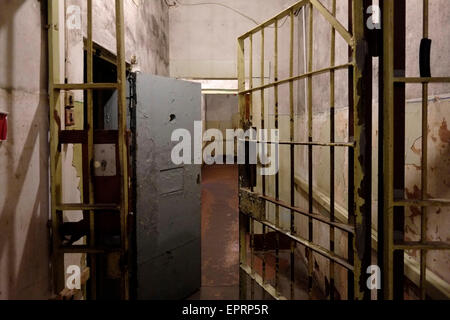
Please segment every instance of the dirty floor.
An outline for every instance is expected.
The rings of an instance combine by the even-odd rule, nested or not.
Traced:
[[[214,165],[204,167],[202,171],[202,286],[200,290],[188,299],[194,300],[239,300],[239,234],[238,203],[238,167],[234,165]]]

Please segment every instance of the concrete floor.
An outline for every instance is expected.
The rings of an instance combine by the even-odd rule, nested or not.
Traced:
[[[238,167],[234,165],[213,165],[202,168],[202,286],[199,291],[192,295],[188,300],[239,300],[239,221],[238,198]],[[289,277],[285,277],[289,268],[289,257],[280,252],[280,289],[289,287]],[[269,282],[273,282],[275,275],[275,257],[274,252],[268,251],[266,255],[266,277]],[[307,284],[297,280],[295,291],[296,299],[308,300]],[[253,282],[255,290],[255,299],[272,299],[269,295],[263,293],[263,289]],[[297,265],[297,279],[306,279],[306,265],[300,262]],[[261,255],[255,254],[255,269],[261,273],[262,259]],[[249,288],[250,288],[250,278],[245,277]],[[247,298],[251,300],[250,289],[247,294]]]
[[[213,166],[205,166],[202,171],[202,286],[200,290],[188,299],[194,300],[239,300],[239,228],[238,205],[238,167],[234,165],[215,165]]]

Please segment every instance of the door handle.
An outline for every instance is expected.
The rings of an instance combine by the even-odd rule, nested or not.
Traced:
[[[430,64],[431,48],[432,40],[430,39],[424,38],[421,40],[420,49],[420,76],[423,77],[431,77],[431,68]]]

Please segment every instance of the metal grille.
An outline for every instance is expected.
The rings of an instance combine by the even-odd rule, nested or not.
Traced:
[[[304,0],[297,3],[238,38],[238,61],[239,103],[242,128],[247,129],[252,127],[267,128],[265,121],[269,107],[265,95],[273,92],[274,128],[279,130],[279,87],[284,84],[289,84],[289,141],[280,141],[278,145],[289,146],[289,187],[290,201],[283,201],[280,196],[281,184],[279,172],[274,178],[274,196],[270,196],[267,190],[270,183],[266,176],[256,177],[255,168],[248,164],[240,173],[240,246],[241,290],[242,298],[255,298],[255,283],[262,287],[264,292],[276,299],[298,299],[296,292],[295,266],[299,259],[295,252],[296,248],[305,247],[307,270],[307,293],[310,298],[314,297],[313,286],[314,255],[322,256],[329,261],[329,299],[334,299],[335,269],[337,265],[347,270],[346,290],[348,299],[361,299],[371,297],[366,285],[366,268],[370,264],[371,246],[370,232],[371,226],[370,158],[371,110],[371,92],[366,86],[365,77],[371,77],[370,71],[362,72],[368,56],[364,39],[364,5],[362,0],[348,1],[349,31],[336,19],[336,0],[332,0],[331,11],[318,0]],[[330,137],[330,142],[313,141],[313,89],[313,77],[329,73]],[[330,190],[329,217],[314,211],[314,186],[313,153],[317,147],[330,149]],[[348,70],[349,82],[348,142],[337,142],[335,134],[335,74],[337,70]],[[339,222],[335,215],[335,148],[344,148],[348,154],[348,219]],[[331,40],[329,44],[330,56],[330,67],[313,70],[314,49],[314,18],[313,11],[317,11],[330,25]],[[307,71],[302,74],[294,74],[294,16],[303,10],[308,10],[308,30],[307,47],[308,52]],[[308,177],[308,211],[297,207],[295,187],[296,150],[301,147],[307,149]],[[295,141],[295,112],[294,99],[296,82],[306,80],[307,127],[308,135],[307,141]],[[279,80],[279,65],[281,52],[280,25],[289,20],[289,77]],[[266,83],[265,68],[265,44],[273,40],[274,50],[274,81]],[[350,62],[339,65],[335,64],[336,31],[348,45]],[[280,256],[287,252],[289,267],[289,293],[280,293]],[[329,226],[330,241],[328,247],[317,243],[314,236],[314,221]],[[335,248],[336,229],[347,236],[347,255],[337,254]],[[254,75],[254,38],[258,33],[261,40],[260,57],[260,74]],[[307,217],[308,237],[302,237],[295,228],[295,216]],[[274,281],[267,281],[268,266],[267,253],[274,250]],[[253,110],[254,96],[260,94],[261,123],[254,123],[255,114]],[[283,227],[280,223],[280,210],[288,210],[290,214],[290,228]],[[267,206],[275,206],[275,219],[268,218]],[[262,259],[261,265],[256,265],[256,247]],[[267,39],[268,28],[274,28],[273,39]],[[249,48],[248,68],[246,68],[246,40]],[[260,78],[260,86],[254,86],[254,77]],[[247,289],[247,276],[250,280],[250,295]],[[258,139],[263,145],[266,140]]]
[[[430,207],[450,207],[450,199],[429,199],[428,194],[428,123],[429,108],[428,91],[430,83],[450,83],[450,77],[431,77],[431,74],[423,74],[419,77],[407,77],[394,74],[395,70],[401,69],[395,61],[395,54],[404,57],[405,53],[401,43],[404,39],[405,17],[405,1],[384,0],[383,5],[383,31],[384,61],[383,65],[384,99],[383,111],[384,125],[383,135],[384,173],[384,213],[383,217],[384,239],[384,299],[403,299],[404,257],[405,250],[420,250],[420,299],[427,299],[427,252],[434,250],[450,250],[450,244],[446,242],[427,241],[427,213]],[[399,150],[404,149],[405,140],[398,142],[397,136],[404,136],[404,132],[398,128],[399,121],[404,123],[404,102],[406,84],[422,84],[422,137],[421,178],[421,199],[417,200],[404,199],[404,181],[398,182],[394,174],[395,168],[405,166],[404,157],[397,157]],[[421,224],[420,241],[414,242],[404,240],[404,208],[413,206],[419,207],[421,211]],[[422,18],[423,28],[422,38],[426,40],[429,36],[429,0],[423,0],[423,14]],[[399,96],[403,103],[399,104]]]
[[[60,78],[60,51],[59,34],[63,29],[64,23],[59,20],[59,5],[57,0],[48,1],[49,23],[49,82],[51,119],[50,124],[51,211],[52,225],[52,266],[54,278],[54,288],[57,295],[65,287],[64,278],[64,253],[83,253],[88,254],[88,264],[90,273],[89,294],[90,299],[96,299],[97,293],[97,255],[106,253],[107,249],[98,247],[95,240],[98,232],[95,222],[95,216],[105,211],[120,212],[120,234],[121,242],[120,247],[113,250],[120,252],[121,258],[125,261],[126,253],[129,247],[127,229],[128,201],[128,160],[126,138],[126,78],[123,0],[115,0],[116,16],[117,54],[117,83],[94,83],[93,70],[93,0],[87,0],[87,83],[71,84],[63,83]],[[110,204],[96,203],[94,195],[94,176],[93,169],[95,139],[100,135],[98,131],[94,130],[94,107],[93,90],[118,90],[118,111],[119,127],[116,133],[119,152],[118,161],[120,169],[120,199],[117,204]],[[83,167],[82,174],[83,188],[82,203],[72,204],[62,203],[62,144],[83,144]],[[83,119],[86,124],[85,130],[76,132],[63,129],[61,122],[61,96],[62,92],[71,90],[85,90],[87,94],[87,113]],[[89,230],[88,245],[63,246],[60,231],[60,226],[63,222],[62,216],[65,211],[83,211],[89,222]],[[125,266],[122,271],[121,288],[121,295],[124,300],[129,298],[129,281],[128,271]]]

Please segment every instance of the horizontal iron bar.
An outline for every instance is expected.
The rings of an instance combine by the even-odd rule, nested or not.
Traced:
[[[409,207],[413,206],[422,207],[449,207],[450,205],[450,200],[446,199],[435,199],[421,200],[412,199],[408,200],[402,200],[394,201],[394,206],[397,207]]]
[[[330,67],[309,72],[303,74],[277,81],[265,84],[264,85],[241,91],[238,93],[241,95],[247,94],[252,92],[269,88],[293,81],[304,79],[313,76],[329,72],[333,70],[336,70],[348,68],[348,67],[353,66],[353,63],[347,63],[341,65]]]
[[[90,89],[101,90],[103,89],[108,90],[117,89],[119,84],[115,83],[84,83],[82,84],[54,84],[53,88],[56,90],[86,90]]]
[[[59,132],[59,144],[88,144],[88,130],[63,130]],[[94,144],[117,144],[118,138],[118,130],[94,130]]]
[[[260,219],[256,219],[253,217],[249,217],[252,219],[279,233],[280,233],[290,238],[296,242],[333,261],[337,263],[348,270],[353,271],[354,268],[346,259],[336,255],[329,250],[325,248],[307,240],[282,229],[276,226],[272,223],[268,221]]]
[[[103,210],[101,211],[110,210],[116,211],[120,210],[120,205],[114,204],[60,204],[56,206],[56,210],[59,211],[78,211],[99,210]]]
[[[303,211],[298,208],[289,205],[285,203],[284,202],[267,196],[257,195],[260,198],[267,201],[277,205],[295,212],[302,215],[307,216],[319,221],[328,225],[333,226],[343,231],[347,232],[351,234],[354,234],[354,227],[343,223],[335,222],[332,221],[328,218],[316,213],[308,213]]]
[[[394,82],[397,83],[450,83],[450,77],[394,77]]]
[[[95,254],[99,253],[112,252],[121,252],[121,248],[109,248],[91,247],[84,245],[82,245],[78,246],[75,245],[71,246],[63,246],[59,247],[58,251],[62,253],[90,253]]]
[[[309,146],[313,146],[334,147],[345,147],[354,148],[355,144],[353,143],[338,143],[340,142],[335,143],[331,143],[311,142],[302,142],[280,141],[279,142],[271,141],[257,140],[239,139],[239,141],[246,142],[250,142],[264,144],[271,144],[288,145]]]
[[[259,32],[260,30],[269,26],[275,23],[275,21],[282,19],[290,14],[292,10],[296,11],[297,10],[308,4],[309,4],[310,0],[304,0],[302,1],[297,3],[289,7],[278,14],[276,16],[269,19],[242,35],[237,39],[242,40],[243,40],[247,38],[252,34]]]
[[[265,289],[265,291],[271,295],[274,299],[279,300],[288,300],[287,298],[282,295],[271,285],[265,282],[259,274],[252,272],[251,268],[245,265],[241,264],[240,267],[244,272],[246,272],[249,277],[256,281],[256,283],[260,286]]]
[[[426,242],[396,242],[394,245],[394,250],[426,250],[430,251],[439,250],[450,250],[450,243],[446,242],[436,242],[428,241]]]

